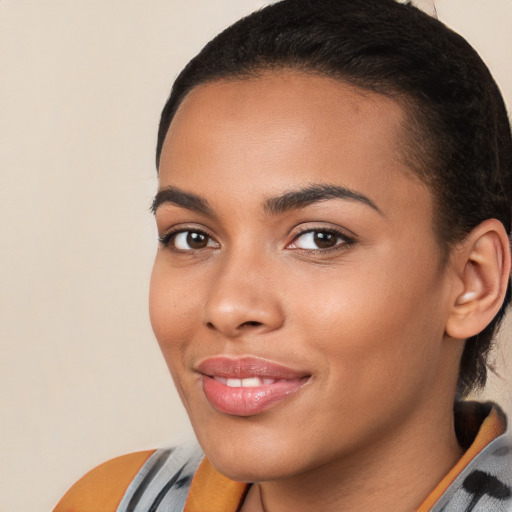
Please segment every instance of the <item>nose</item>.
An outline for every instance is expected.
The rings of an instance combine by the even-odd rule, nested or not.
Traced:
[[[204,322],[207,328],[216,331],[229,338],[235,338],[244,334],[261,334],[273,331],[283,326],[284,318],[283,310],[276,284],[276,270],[269,261],[262,258],[258,261],[246,255],[239,255],[220,263],[211,281],[210,289],[205,306],[205,313]]]

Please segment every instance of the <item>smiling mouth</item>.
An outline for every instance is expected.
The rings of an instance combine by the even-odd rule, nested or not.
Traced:
[[[203,392],[210,405],[219,412],[235,416],[251,416],[259,414],[268,409],[277,405],[298,392],[309,380],[311,375],[304,372],[295,370],[269,361],[256,358],[243,358],[215,357],[202,362],[197,368],[201,374]]]

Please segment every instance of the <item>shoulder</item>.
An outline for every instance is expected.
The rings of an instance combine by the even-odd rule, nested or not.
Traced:
[[[133,453],[110,460],[93,469],[72,486],[57,505],[53,512],[121,512],[127,510],[137,511],[150,509],[147,505],[165,497],[166,501],[185,502],[191,480],[204,455],[196,445],[185,445],[177,448],[153,450]]]

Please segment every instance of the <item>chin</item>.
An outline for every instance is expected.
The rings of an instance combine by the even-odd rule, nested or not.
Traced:
[[[199,442],[206,456],[217,471],[234,481],[243,482],[258,482],[283,479],[306,471],[315,465],[313,460],[309,465],[307,453],[299,449],[301,442],[294,441],[292,436],[274,427],[271,432],[264,428],[259,428],[249,422],[237,422],[228,429],[208,429],[208,431],[196,431]]]
[[[208,457],[215,469],[228,478],[238,482],[251,483],[269,481],[284,479],[291,476],[296,473],[296,469],[293,465],[293,462],[281,459],[277,461],[275,456],[271,459],[262,460],[261,458],[255,459],[251,457],[247,458],[245,456],[232,458],[223,457]],[[289,468],[295,468],[292,473]]]

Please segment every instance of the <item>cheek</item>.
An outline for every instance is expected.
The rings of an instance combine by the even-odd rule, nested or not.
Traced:
[[[190,322],[190,294],[180,288],[179,283],[167,269],[157,254],[151,277],[149,296],[149,309],[152,328],[172,377],[177,390],[186,408],[189,404],[182,379],[184,363],[181,356],[185,349],[186,341],[190,336],[191,327]]]
[[[350,375],[350,382],[370,383],[384,377],[393,380],[422,368],[430,357],[434,357],[444,333],[444,325],[442,311],[442,287],[437,270],[426,260],[408,258],[409,252],[401,259],[396,251],[388,259],[384,253],[369,264],[352,264],[348,272],[340,271],[337,277],[318,275],[308,283],[310,291],[307,301],[301,302],[297,312],[297,318],[303,318],[303,329],[314,335],[311,339],[334,372],[343,375]],[[315,308],[310,308],[313,295]]]
[[[153,269],[150,282],[149,305],[150,319],[155,336],[169,365],[170,362],[168,354],[179,350],[184,343],[191,328],[191,318],[198,318],[197,312],[193,314],[194,309],[198,309],[194,299],[197,294],[193,294],[192,287],[184,286],[181,280],[176,278],[173,272],[166,269],[164,262],[157,256]]]

